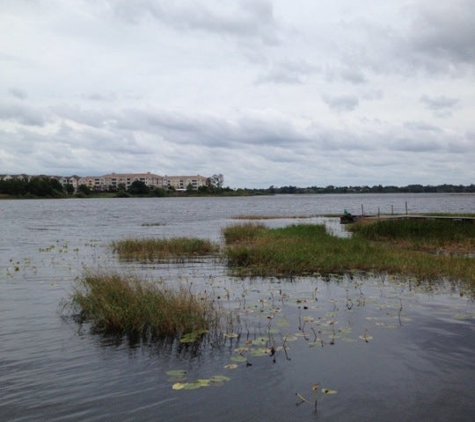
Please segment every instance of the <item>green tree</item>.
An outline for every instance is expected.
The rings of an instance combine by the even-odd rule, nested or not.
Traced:
[[[75,190],[73,185],[71,184],[66,184],[65,188],[66,192],[68,195],[72,195],[73,194]]]
[[[89,196],[91,194],[91,190],[87,185],[83,184],[80,184],[78,188],[78,193],[80,193],[84,195]]]
[[[158,197],[163,197],[167,196],[167,192],[164,188],[158,187],[156,187],[152,192],[153,196]]]
[[[130,186],[128,190],[129,193],[133,195],[146,195],[150,193],[150,190],[148,186],[143,181],[135,180]]]

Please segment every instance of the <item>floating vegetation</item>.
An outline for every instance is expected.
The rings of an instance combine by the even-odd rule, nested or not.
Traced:
[[[215,386],[222,386],[226,382],[230,380],[230,378],[226,376],[222,375],[215,375],[210,378],[206,379],[198,379],[194,381],[188,382],[175,382],[172,386],[172,390],[193,390],[204,387]],[[168,371],[167,374],[168,374],[174,371]]]
[[[317,383],[311,387],[312,393],[313,391],[313,403],[315,412],[317,411],[318,403],[318,391],[320,390],[323,395],[333,395],[337,394],[337,391],[332,389],[324,388],[320,388],[320,385]],[[301,394],[297,392],[295,394],[299,401],[295,405],[299,406],[304,403],[311,403],[312,401],[309,400]]]
[[[209,333],[209,330],[205,329],[201,330],[199,330],[189,333],[184,334],[180,339],[180,343],[192,343],[196,341],[205,334]]]
[[[129,261],[133,260],[146,263],[149,262],[157,262],[169,260],[173,260],[178,261],[217,254],[219,251],[219,245],[208,240],[196,238],[177,237],[169,239],[163,238],[146,238],[142,239],[134,238],[117,241],[112,242],[113,251],[118,254],[120,260]]]

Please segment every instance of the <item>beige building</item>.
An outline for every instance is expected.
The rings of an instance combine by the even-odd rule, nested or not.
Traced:
[[[92,190],[105,191],[111,189],[118,189],[122,184],[127,190],[134,181],[140,181],[145,183],[145,185],[152,189],[157,188],[173,188],[178,191],[186,191],[190,184],[193,190],[197,190],[201,186],[207,186],[209,183],[209,178],[200,175],[186,176],[161,176],[149,172],[145,173],[112,173],[99,176],[94,176],[80,177],[75,175],[71,176],[42,176],[56,178],[63,186],[72,185],[76,192],[80,185],[85,185]],[[29,180],[34,176],[24,174],[18,175],[5,175],[0,175],[0,180],[6,180],[18,178]]]
[[[84,177],[79,180],[79,185],[83,184],[92,189],[99,190],[108,190],[110,187],[117,188],[122,184],[127,190],[134,181],[143,181],[149,188],[166,187],[164,183],[164,177],[148,172],[146,173],[112,173],[101,176],[92,176]]]
[[[188,186],[191,185],[193,190],[197,190],[201,186],[207,186],[209,178],[199,175],[193,176],[166,176],[164,177],[167,187],[172,187],[178,191],[183,191],[187,190]]]

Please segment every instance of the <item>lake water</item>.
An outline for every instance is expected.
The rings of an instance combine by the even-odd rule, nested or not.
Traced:
[[[96,199],[0,201],[0,421],[292,421],[475,421],[475,307],[472,299],[454,283],[425,284],[408,279],[395,279],[384,274],[362,277],[311,277],[292,279],[241,279],[229,277],[223,263],[205,260],[181,265],[120,263],[109,248],[109,242],[129,237],[156,237],[192,236],[221,240],[221,228],[236,222],[232,217],[246,215],[268,215],[282,217],[264,222],[272,227],[301,222],[324,223],[336,235],[346,235],[337,219],[318,217],[324,214],[340,214],[345,209],[355,214],[366,213],[404,213],[407,204],[408,212],[475,213],[475,196],[431,194],[385,195],[291,195],[262,197],[210,198]],[[131,344],[125,339],[92,334],[87,324],[79,325],[61,313],[61,306],[85,268],[103,268],[136,273],[171,284],[192,283],[193,289],[205,289],[220,297],[223,306],[239,315],[221,341],[187,345],[172,342],[151,345]],[[191,390],[173,390],[174,383],[208,379],[219,374],[230,380]],[[167,374],[170,370],[186,370],[185,380]],[[266,348],[275,347],[274,357],[265,352]],[[318,383],[317,397],[311,387]]]

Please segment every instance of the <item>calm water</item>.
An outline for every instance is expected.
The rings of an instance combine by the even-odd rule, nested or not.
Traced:
[[[201,262],[182,265],[140,265],[118,263],[108,247],[108,242],[130,236],[196,236],[219,240],[221,228],[234,222],[233,215],[274,215],[283,217],[265,223],[276,227],[301,220],[284,218],[301,216],[304,222],[324,223],[336,234],[345,235],[337,219],[323,219],[316,216],[348,210],[354,214],[382,212],[405,213],[406,202],[409,212],[475,212],[475,196],[465,195],[313,195],[240,198],[199,198],[0,201],[0,421],[264,421],[315,420],[326,421],[473,421],[475,417],[475,305],[452,284],[420,285],[410,280],[395,280],[384,275],[365,278],[230,279],[221,263]],[[223,306],[239,313],[240,321],[228,329],[239,337],[226,337],[219,342],[190,347],[174,343],[149,346],[129,345],[126,340],[90,334],[88,325],[80,326],[61,315],[60,306],[85,268],[121,268],[172,284],[192,282],[195,289],[207,289],[221,298]],[[186,382],[224,374],[230,380],[221,385],[191,390],[172,390],[175,380],[166,371],[186,370]],[[275,359],[259,352],[266,346],[276,347]],[[315,414],[313,384],[319,383],[317,410]],[[322,389],[336,390],[336,394],[322,394]],[[296,392],[308,400],[302,403]]]

